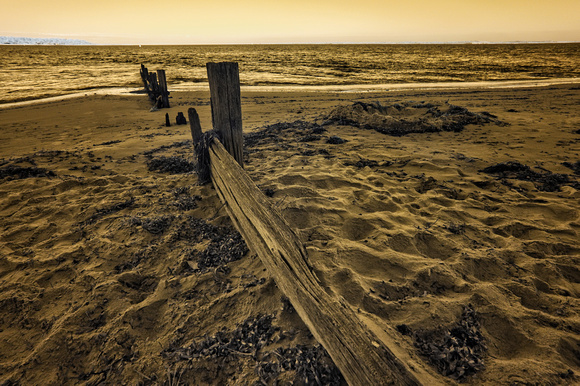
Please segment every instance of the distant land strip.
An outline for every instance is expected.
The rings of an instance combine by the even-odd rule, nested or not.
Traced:
[[[0,44],[7,45],[92,45],[94,44],[84,40],[74,39],[52,38],[40,38],[18,37],[0,36]]]

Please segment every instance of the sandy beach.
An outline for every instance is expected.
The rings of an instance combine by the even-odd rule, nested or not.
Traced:
[[[259,188],[274,202],[306,247],[315,270],[329,294],[346,302],[369,328],[426,382],[502,385],[527,384],[572,384],[580,382],[580,110],[580,84],[558,84],[544,87],[346,92],[242,92],[243,127],[246,134],[245,169]],[[197,185],[189,125],[175,125],[176,114],[195,106],[205,132],[212,128],[208,91],[171,92],[171,108],[152,112],[146,95],[95,95],[0,109],[0,384],[258,384],[319,382],[323,384],[345,383],[324,350],[314,339],[259,260],[243,243],[211,185]],[[171,117],[172,127],[165,127],[165,113]]]

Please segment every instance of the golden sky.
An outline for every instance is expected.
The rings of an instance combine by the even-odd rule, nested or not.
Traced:
[[[201,2],[192,0],[0,0],[0,36],[81,38],[95,43],[112,44],[192,44],[215,43],[286,43],[361,42],[395,42],[418,41],[424,42],[475,41],[580,41],[580,0],[321,0],[218,0]]]

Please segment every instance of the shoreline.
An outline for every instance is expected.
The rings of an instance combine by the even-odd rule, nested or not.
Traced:
[[[296,92],[321,93],[331,92],[348,93],[391,92],[417,91],[422,90],[427,91],[434,90],[495,89],[528,88],[545,87],[559,85],[580,84],[580,78],[554,78],[552,79],[495,81],[461,82],[398,83],[388,84],[365,84],[343,85],[263,85],[241,86],[241,92],[264,93],[292,93]],[[71,99],[97,95],[138,96],[146,95],[142,87],[116,87],[95,89],[43,98],[12,102],[0,103],[0,111],[8,109],[60,101]],[[200,84],[192,84],[188,82],[175,84],[169,87],[169,92],[210,92],[208,83]]]

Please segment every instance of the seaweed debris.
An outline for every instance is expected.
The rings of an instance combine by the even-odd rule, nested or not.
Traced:
[[[26,167],[11,165],[1,168],[0,169],[0,179],[6,178],[13,179],[21,179],[37,177],[55,177],[56,175],[54,172],[43,168],[33,167]]]
[[[483,357],[487,350],[480,328],[479,317],[470,303],[469,305],[464,307],[462,314],[458,321],[452,327],[442,330],[412,332],[408,326],[402,325],[397,326],[397,330],[406,335],[413,335],[415,345],[423,356],[426,356],[441,374],[460,381],[473,374],[484,369]]]
[[[211,268],[224,266],[228,263],[234,261],[239,260],[249,252],[248,247],[240,234],[234,228],[213,225],[208,223],[204,220],[191,216],[187,216],[177,227],[172,236],[172,241],[187,240],[194,243],[198,243],[205,239],[211,241],[203,251],[192,250],[188,255],[188,260],[196,260],[198,270],[203,272]]]
[[[330,155],[330,153],[325,149],[320,149],[316,150],[310,149],[305,149],[307,150],[303,150],[300,154],[304,156],[314,156],[318,154],[323,156],[325,158],[331,158],[335,156]]]
[[[173,193],[175,200],[172,204],[174,206],[179,210],[184,211],[191,210],[197,208],[198,204],[202,197],[198,195],[190,195],[188,187],[181,187],[183,188],[178,188],[173,191]]]
[[[580,174],[580,161],[578,161],[574,163],[568,162],[563,162],[562,164],[566,167],[574,171],[575,174]]]
[[[421,176],[419,185],[415,188],[416,191],[421,194],[425,193],[430,190],[437,188],[439,185],[437,181],[437,180],[432,177],[431,176],[426,178],[423,176]]]
[[[515,179],[523,181],[529,181],[534,183],[538,190],[542,191],[551,192],[560,191],[562,185],[570,185],[580,190],[580,184],[571,180],[568,175],[564,174],[552,173],[548,171],[542,173],[533,171],[529,166],[520,163],[516,161],[507,161],[483,168],[481,172],[495,175],[502,180],[505,185],[510,185],[505,179]]]
[[[270,343],[276,329],[271,323],[275,316],[269,315],[262,315],[257,317],[250,317],[240,324],[232,331],[228,331],[224,329],[211,336],[207,336],[202,340],[189,346],[182,352],[186,357],[195,358],[201,357],[220,358],[238,354],[256,354],[261,348]]]
[[[94,147],[99,146],[103,146],[115,144],[123,142],[120,140],[113,140],[104,142],[100,143],[91,145]]]
[[[507,123],[500,121],[493,115],[485,112],[481,113],[474,113],[462,107],[449,104],[441,108],[431,104],[409,102],[387,106],[382,105],[378,102],[368,103],[359,101],[349,106],[340,106],[332,110],[322,125],[336,124],[374,130],[386,135],[397,136],[402,136],[413,133],[419,133],[449,131],[456,132],[462,131],[466,125],[473,124],[479,125],[489,123],[494,123],[501,126],[507,125]]]
[[[312,346],[298,345],[294,347],[286,348],[281,347],[272,352],[267,353],[264,357],[257,365],[256,370],[263,384],[268,384],[274,380],[283,372],[294,371],[294,375],[293,384],[336,385],[340,385],[345,383],[344,379],[326,351],[321,345]]]
[[[361,169],[367,167],[376,167],[380,166],[379,162],[374,160],[362,158],[355,162],[353,161],[348,161],[343,164],[346,166],[353,166],[359,169]],[[390,165],[385,165],[388,166]]]
[[[165,215],[160,216],[139,218],[140,217],[131,217],[130,221],[131,225],[140,226],[148,232],[152,234],[159,235],[164,233],[170,226],[175,216]]]
[[[201,340],[184,347],[180,347],[179,339],[171,343],[169,347],[161,352],[162,356],[172,362],[185,361],[197,362],[209,359],[217,363],[220,369],[231,366],[236,366],[237,361],[255,362],[255,370],[259,379],[258,384],[278,384],[282,375],[286,378],[282,381],[289,381],[289,375],[294,379],[288,384],[341,385],[346,383],[324,348],[320,345],[312,346],[300,345],[286,348],[280,347],[272,351],[265,351],[266,347],[277,341],[277,333],[282,336],[279,328],[273,324],[274,315],[259,315],[247,319],[234,330],[229,331],[225,328],[210,336],[206,336]]]
[[[178,174],[189,173],[195,170],[195,165],[191,162],[184,159],[180,157],[174,156],[168,157],[163,156],[156,158],[152,158],[147,161],[147,166],[149,171],[155,171],[163,173]]]
[[[250,148],[264,144],[269,144],[287,141],[287,137],[291,134],[299,137],[298,142],[306,142],[315,141],[321,139],[320,134],[324,133],[326,129],[320,125],[312,122],[307,122],[302,120],[298,120],[293,122],[282,122],[266,126],[260,130],[249,133],[244,135],[244,148]]]
[[[339,137],[335,135],[327,139],[326,143],[331,144],[342,144],[348,142],[348,141]]]
[[[226,266],[225,265],[230,262],[239,260],[245,255],[246,255],[249,251],[245,242],[239,233],[235,232],[229,232],[231,233],[219,234],[213,237],[209,245],[201,252],[194,251],[194,252],[191,256],[197,257],[197,265],[199,270],[204,271],[210,268]]]

